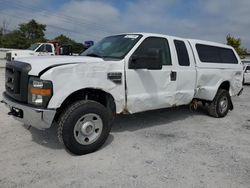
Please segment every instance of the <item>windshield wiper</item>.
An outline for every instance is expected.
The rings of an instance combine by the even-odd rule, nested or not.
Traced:
[[[102,56],[92,53],[85,55],[87,56],[94,57],[98,57],[102,58]]]
[[[109,56],[102,56],[102,58],[106,58],[115,59],[123,59],[121,57]]]

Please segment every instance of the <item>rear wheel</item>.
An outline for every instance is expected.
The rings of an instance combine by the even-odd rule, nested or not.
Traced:
[[[228,112],[231,107],[231,99],[229,94],[227,90],[221,89],[219,89],[213,101],[209,104],[208,108],[208,112],[210,116],[221,118],[226,116]]]
[[[110,116],[108,110],[101,104],[94,101],[77,101],[71,105],[64,111],[59,119],[58,136],[60,141],[62,141],[67,149],[71,152],[75,154],[80,155],[90,153],[95,151],[103,145],[107,138],[109,134],[111,127]]]

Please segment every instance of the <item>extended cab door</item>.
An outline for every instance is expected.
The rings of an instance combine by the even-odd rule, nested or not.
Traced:
[[[177,79],[176,82],[176,96],[175,94],[176,105],[182,105],[189,104],[192,100],[194,96],[195,92],[196,84],[196,71],[195,62],[191,47],[188,42],[189,41],[179,38],[175,38],[170,42],[173,42],[175,49],[173,52],[173,59],[176,63],[176,67],[172,70],[177,73],[176,74]]]
[[[127,110],[131,113],[168,107],[175,105],[176,80],[176,74],[171,70],[175,69],[175,65],[173,63],[171,55],[171,51],[173,50],[173,46],[170,47],[169,42],[167,38],[159,37],[147,37],[140,44],[125,61],[126,78]],[[128,67],[132,57],[146,57],[146,54],[150,51],[156,51],[160,52],[162,68],[158,70],[151,70],[146,68],[132,69]],[[147,59],[144,60],[147,61]]]

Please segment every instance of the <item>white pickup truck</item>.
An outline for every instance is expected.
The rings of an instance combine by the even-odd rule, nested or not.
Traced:
[[[18,58],[27,57],[35,56],[50,55],[55,55],[55,49],[53,44],[51,43],[34,43],[27,49],[20,50],[22,49],[11,50],[6,53],[6,59],[9,61],[14,60]]]
[[[36,57],[19,59],[18,63],[14,61],[8,62],[6,66],[6,90],[3,94],[3,101],[10,109],[9,114],[25,124],[41,129],[49,128],[54,123],[58,128],[58,136],[70,152],[81,155],[92,152],[100,148],[108,137],[115,114],[125,113],[130,114],[150,110],[190,104],[193,100],[200,101],[207,106],[209,115],[220,118],[226,116],[229,110],[234,108],[230,97],[240,94],[242,90],[243,68],[240,59],[232,47],[216,43],[197,40],[191,40],[158,34],[140,33],[132,33],[110,36],[105,38],[87,50],[77,57]]]
[[[64,55],[72,55],[72,46],[70,45],[59,45],[59,42],[55,41],[50,41],[52,42],[42,43],[35,43],[31,45],[28,49],[13,49],[7,52],[6,55],[6,60],[9,61],[17,60],[19,58],[37,56],[45,56]]]

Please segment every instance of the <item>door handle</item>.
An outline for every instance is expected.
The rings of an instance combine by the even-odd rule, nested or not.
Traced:
[[[170,78],[171,81],[176,81],[177,77],[177,72],[175,71],[171,71]]]

